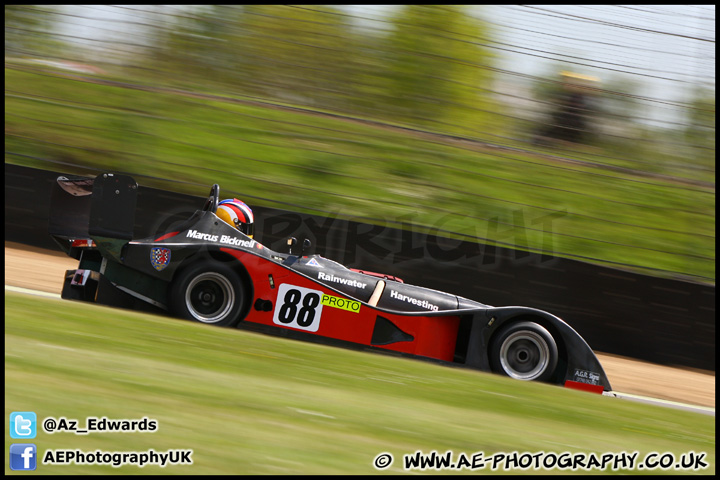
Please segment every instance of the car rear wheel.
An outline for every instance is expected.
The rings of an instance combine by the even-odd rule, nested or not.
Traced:
[[[182,318],[220,326],[235,326],[240,320],[240,316],[245,308],[246,298],[241,277],[227,265],[209,260],[205,263],[195,263],[180,272],[171,287],[170,298],[170,305],[173,313]]]
[[[558,360],[558,349],[555,341],[547,329],[536,323],[528,321],[523,321],[510,324],[499,331],[491,342],[490,357],[492,370],[518,380],[526,380],[547,381],[553,376]]]

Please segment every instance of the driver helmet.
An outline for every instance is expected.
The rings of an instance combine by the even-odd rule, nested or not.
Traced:
[[[216,215],[222,220],[240,231],[249,237],[253,239],[254,229],[254,218],[252,210],[241,200],[233,198],[224,200],[219,203],[217,208]]]

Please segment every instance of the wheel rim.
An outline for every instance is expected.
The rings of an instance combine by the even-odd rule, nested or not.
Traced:
[[[206,272],[197,276],[191,281],[186,290],[185,299],[186,306],[189,312],[194,318],[203,323],[216,323],[224,320],[232,309],[235,303],[235,292],[231,283],[225,276],[215,272]]]
[[[536,379],[542,375],[548,367],[550,360],[550,349],[545,340],[540,334],[530,331],[519,331],[511,334],[502,342],[500,353],[500,359],[502,367],[509,377],[521,380],[532,380]]]

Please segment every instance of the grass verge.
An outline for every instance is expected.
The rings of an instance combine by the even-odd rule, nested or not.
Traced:
[[[516,382],[502,377],[411,360],[311,344],[97,306],[5,293],[5,400],[6,420],[12,411],[36,411],[39,424],[46,417],[78,419],[83,426],[88,416],[128,419],[147,417],[158,420],[158,431],[146,433],[47,434],[41,431],[34,440],[40,456],[50,449],[77,449],[85,451],[131,451],[193,449],[192,466],[147,467],[94,465],[38,465],[36,474],[374,474],[373,459],[381,452],[390,452],[396,460],[385,472],[402,473],[402,454],[454,451],[455,455],[482,452],[487,456],[500,452],[608,453],[637,452],[640,460],[651,452],[670,453],[678,458],[688,452],[706,453],[707,475],[715,472],[715,436],[714,417],[613,399],[541,384]],[[13,441],[6,430],[6,453]],[[678,473],[677,469],[652,473]]]

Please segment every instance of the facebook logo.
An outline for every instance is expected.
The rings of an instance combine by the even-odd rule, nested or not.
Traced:
[[[10,447],[10,466],[11,470],[35,470],[37,463],[36,455],[37,449],[35,444],[12,444]]]
[[[31,439],[36,437],[36,428],[37,420],[35,412],[12,412],[10,416],[10,434],[11,438],[20,439]]]

